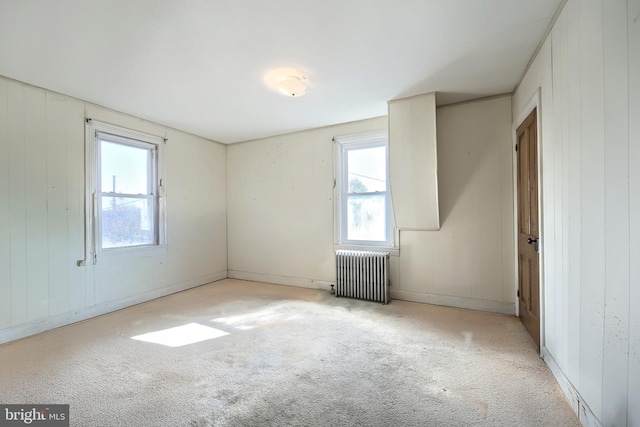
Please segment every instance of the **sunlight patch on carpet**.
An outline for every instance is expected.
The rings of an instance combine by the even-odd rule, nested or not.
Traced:
[[[280,313],[272,309],[267,309],[239,315],[223,317],[212,319],[212,322],[234,327],[239,330],[248,330],[260,327],[270,326],[297,318],[297,316],[293,316],[283,317],[283,313]]]
[[[173,347],[178,347],[217,338],[228,335],[229,333],[210,327],[195,323],[190,323],[184,325],[131,337],[132,339],[142,341]]]

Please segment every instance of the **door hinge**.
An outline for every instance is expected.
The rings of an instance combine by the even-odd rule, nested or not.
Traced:
[[[516,144],[515,146],[515,150],[517,153],[518,149],[518,144]]]
[[[519,299],[520,295],[520,292],[518,288],[517,292],[517,296]]]

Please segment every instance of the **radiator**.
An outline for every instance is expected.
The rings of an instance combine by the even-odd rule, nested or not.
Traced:
[[[384,252],[341,250],[336,251],[336,297],[341,296],[362,299],[379,302],[387,304],[389,300],[388,294],[389,276],[388,270],[389,260],[389,252]]]

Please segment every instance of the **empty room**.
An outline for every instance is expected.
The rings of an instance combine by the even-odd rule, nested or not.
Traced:
[[[374,1],[29,0],[0,0],[0,426],[611,426],[640,427],[640,276],[640,0],[424,0]]]

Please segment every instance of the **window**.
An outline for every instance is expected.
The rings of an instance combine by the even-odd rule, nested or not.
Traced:
[[[337,180],[336,184],[338,229],[338,244],[344,246],[378,246],[389,247],[393,246],[392,231],[392,218],[388,177],[388,139],[385,131],[334,138],[337,150]]]
[[[87,120],[87,165],[88,211],[92,213],[88,223],[89,249],[95,263],[97,253],[120,250],[126,248],[156,247],[164,244],[164,202],[161,196],[162,188],[162,169],[161,155],[164,145],[164,139],[92,120]]]

